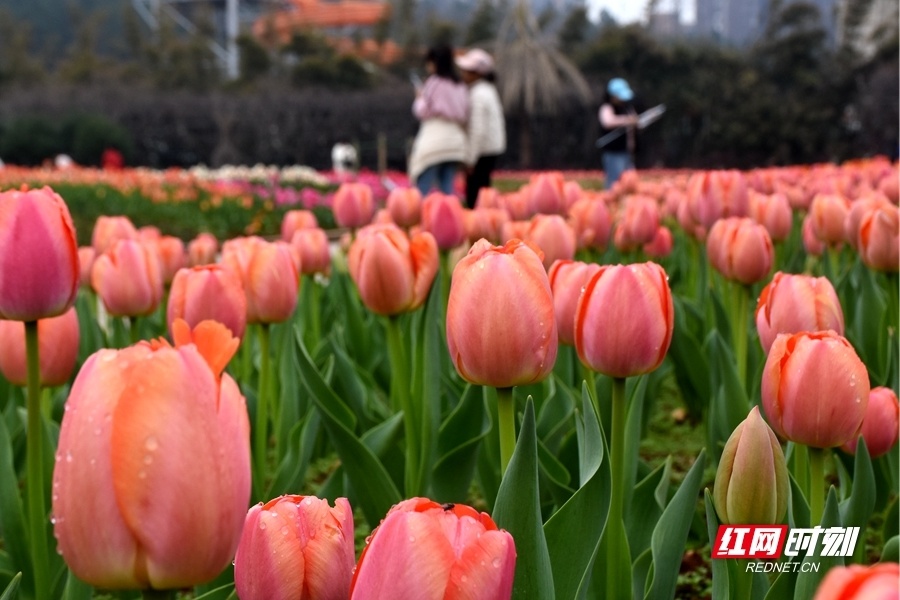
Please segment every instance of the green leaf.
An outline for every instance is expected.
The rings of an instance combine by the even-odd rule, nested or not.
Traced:
[[[585,598],[609,509],[611,480],[609,461],[605,460],[606,456],[602,431],[585,383],[582,388],[582,416],[577,417],[576,425],[578,434],[580,477],[581,486],[572,496],[543,526],[551,562],[555,595],[559,599]]]
[[[554,600],[554,584],[549,552],[543,528],[538,485],[537,441],[535,427],[534,402],[529,398],[526,403],[525,413],[515,450],[501,483],[492,517],[499,527],[507,530],[514,538],[517,556],[515,579],[512,598],[516,600],[535,599]]]
[[[667,496],[671,475],[671,466],[672,460],[670,455],[663,465],[659,466],[638,483],[634,490],[625,519],[629,546],[633,561],[650,547],[653,531],[666,506]]]
[[[440,428],[438,436],[437,449],[438,458],[433,468],[432,485],[434,499],[440,502],[457,502],[466,497],[476,467],[480,442],[490,433],[490,422],[486,415],[481,387],[468,384],[456,407],[448,416]]]
[[[882,530],[882,539],[887,539],[896,534],[897,531],[900,531],[900,498],[895,497],[884,513],[884,524]]]
[[[486,502],[489,507],[493,507],[496,502],[496,497],[500,486],[501,476],[499,469],[499,435],[488,435],[483,438],[478,455],[477,467],[480,486]],[[493,424],[498,421],[496,390],[491,387],[481,387],[486,416],[488,420],[487,426],[489,431],[493,431]]]
[[[80,580],[70,571],[67,573],[65,589],[63,593],[63,600],[91,600],[93,593],[93,588],[88,584]]]
[[[8,551],[15,569],[27,573],[32,572],[28,545],[25,530],[24,516],[14,464],[13,450],[5,419],[0,418],[0,491],[0,533],[5,547]],[[33,583],[30,576],[25,579],[24,589],[28,590],[32,589]]]
[[[293,492],[300,489],[304,483],[321,422],[319,411],[310,411],[303,419],[295,424],[290,433],[285,450],[284,458],[279,466],[270,489],[270,495],[275,496]]]
[[[646,374],[635,378],[630,378],[629,382],[636,381],[629,398],[627,411],[624,448],[625,452],[624,463],[624,480],[623,499],[624,513],[627,517],[635,484],[641,439],[644,408],[649,378]],[[636,556],[633,549],[632,556]]]
[[[419,330],[413,332],[413,381],[411,401],[417,412],[419,452],[418,460],[419,470],[417,480],[421,482],[422,489],[429,489],[433,476],[433,466],[438,455],[437,446],[441,424],[442,380],[445,365],[446,345],[442,332],[443,324],[443,297],[440,277],[436,277],[425,307],[420,313]]]
[[[569,471],[566,468],[543,443],[540,439],[537,439],[539,466],[539,472],[545,485],[541,487],[548,491],[557,505],[563,505],[571,496],[575,490],[569,485],[571,478]]]
[[[235,588],[234,584],[227,584],[195,597],[194,600],[227,600],[236,594]]]
[[[821,548],[821,539],[819,539],[816,550],[812,556],[804,556],[802,563],[819,564],[819,569],[807,568],[807,572],[803,572],[804,568],[801,564],[794,594],[794,600],[806,600],[813,597],[821,581],[825,575],[832,567],[844,565],[844,558],[839,556],[831,557],[818,556]],[[821,524],[822,528],[842,526],[836,491],[833,485],[829,490],[826,501]],[[857,543],[864,543],[861,538]]]
[[[272,332],[281,343],[277,367],[278,372],[277,383],[279,396],[277,422],[278,427],[275,433],[277,437],[277,447],[280,453],[284,453],[295,425],[307,411],[305,399],[301,399],[300,384],[297,374],[296,346],[290,325],[278,325],[272,327]],[[284,455],[279,455],[275,460],[281,460]]]
[[[880,562],[900,562],[900,535],[895,535],[889,539],[888,539],[884,546],[880,560]]]
[[[853,480],[849,497],[840,504],[840,516],[843,526],[859,526],[861,531],[865,531],[875,507],[876,493],[874,472],[867,448],[861,435],[857,441],[857,447],[854,462]],[[861,562],[864,552],[864,543],[858,543],[854,556],[855,562]]]
[[[716,391],[712,398],[708,421],[709,435],[708,442],[714,457],[719,457],[726,441],[733,431],[747,416],[750,410],[749,400],[738,376],[735,359],[731,347],[717,331],[711,331],[707,341],[711,364],[715,366],[714,373],[719,381],[711,388]]]
[[[391,507],[402,499],[400,494],[384,466],[366,445],[359,440],[353,430],[338,418],[333,410],[338,405],[343,406],[342,402],[325,382],[313,363],[305,348],[301,344],[299,354],[300,372],[305,384],[310,391],[311,397],[323,419],[323,424],[342,462],[343,466],[356,494],[355,504],[361,508],[370,526],[375,527]]]
[[[693,304],[673,295],[675,323],[670,347],[667,357],[674,366],[674,373],[683,399],[692,418],[699,419],[705,412],[710,394],[710,365],[700,340],[688,323],[689,318],[688,307],[693,308]]]
[[[669,504],[664,511],[653,533],[651,544],[653,556],[653,574],[645,598],[653,599],[674,598],[676,583],[688,534],[695,511],[706,461],[705,451],[701,451],[696,460]]]
[[[728,597],[730,586],[730,579],[726,561],[721,559],[711,559],[712,583],[712,597],[718,599],[723,599]],[[720,523],[717,516],[713,503],[712,496],[708,488],[704,492],[704,499],[708,533],[710,548],[714,544],[717,536]]]
[[[0,600],[13,600],[18,598],[18,591],[22,578],[22,573],[18,572],[13,578],[2,594],[0,594]]]
[[[789,478],[791,494],[788,506],[788,521],[791,527],[796,528],[808,528],[810,525],[810,510],[806,499],[802,491],[796,481],[793,475],[789,472]]]
[[[794,592],[796,584],[796,575],[788,571],[784,571],[776,578],[765,597],[765,600],[782,600],[794,597]]]

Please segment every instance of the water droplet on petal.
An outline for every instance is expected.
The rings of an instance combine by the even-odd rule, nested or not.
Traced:
[[[415,536],[409,536],[408,540],[409,540],[410,543],[414,543],[416,540]]]
[[[264,521],[260,520],[259,525],[259,529],[264,530],[267,528],[266,524]]]
[[[66,454],[66,461],[67,463],[71,463],[73,461],[73,457],[71,451],[67,451]]]
[[[151,436],[146,439],[145,444],[145,449],[151,452],[157,450],[159,445],[158,441],[155,436]]]
[[[146,479],[147,475],[146,471],[142,470],[138,472],[138,477],[141,479]]]
[[[285,526],[281,528],[281,533],[283,536],[287,536],[290,530],[289,529],[287,526]]]
[[[500,558],[494,558],[492,561],[492,566],[495,568],[500,568],[502,562]]]
[[[466,575],[462,575],[461,578],[461,582],[464,583],[468,581],[468,579]]]
[[[150,465],[153,461],[153,457],[149,455],[145,455],[143,459],[143,463],[146,465]]]

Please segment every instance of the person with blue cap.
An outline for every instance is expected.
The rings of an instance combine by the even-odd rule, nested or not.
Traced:
[[[621,128],[625,129],[624,135],[619,135],[606,144],[603,148],[602,162],[606,180],[606,188],[610,189],[626,170],[634,169],[634,155],[636,143],[636,133],[638,122],[638,115],[632,102],[634,98],[634,93],[626,80],[621,78],[613,78],[608,83],[602,104],[599,111],[599,118],[603,135]]]

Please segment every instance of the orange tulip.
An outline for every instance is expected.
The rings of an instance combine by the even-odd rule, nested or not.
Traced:
[[[869,394],[869,400],[860,433],[871,457],[876,458],[888,453],[896,443],[900,434],[900,407],[897,396],[891,388],[885,387],[874,387]],[[856,451],[856,437],[843,444],[843,449],[853,455]]]
[[[430,233],[424,232],[409,236],[395,225],[372,225],[360,230],[350,249],[348,257],[348,268],[365,305],[376,314],[390,316],[414,310],[425,302],[438,269],[438,250],[434,238]]]
[[[846,567],[842,566],[836,566],[829,570],[819,585],[813,600],[896,600],[900,595],[898,591],[898,579],[900,579],[900,564],[889,562],[876,564],[872,566],[852,565]]]
[[[439,192],[432,192],[425,197],[422,204],[422,230],[433,234],[438,247],[442,251],[448,251],[462,244],[466,238],[465,220],[463,208],[459,200],[456,196],[444,194]]]
[[[763,288],[758,301],[755,314],[757,329],[763,349],[767,354],[777,335],[784,333],[796,333],[804,331],[820,331],[833,330],[842,336],[844,332],[844,320],[840,302],[830,281],[824,277],[814,277],[803,275],[794,275],[777,272],[770,283]]]
[[[73,303],[78,290],[80,270],[75,232],[69,212],[62,198],[46,186],[38,190],[0,192],[0,319],[34,321],[63,314]]]
[[[888,272],[897,272],[900,268],[900,212],[895,205],[883,205],[869,211],[863,216],[859,230],[859,253],[864,263],[869,267],[876,270]]]
[[[579,298],[585,286],[592,276],[600,269],[600,265],[569,260],[556,260],[548,271],[548,276],[553,296],[554,308],[558,328],[559,342],[574,346],[574,323],[575,313]]]
[[[829,448],[839,446],[857,437],[866,411],[869,395],[868,371],[848,341],[833,331],[779,335],[771,347],[764,368],[761,386],[762,403],[768,421],[776,433],[789,440],[817,448]]]
[[[182,321],[175,328],[175,349],[164,342],[142,343],[120,350],[101,350],[87,359],[72,387],[61,426],[53,478],[52,519],[59,550],[74,575],[95,587],[111,589],[153,588],[158,590],[186,588],[212,580],[231,562],[239,540],[250,496],[249,424],[244,399],[232,377],[222,372],[239,345],[219,323],[205,322],[191,332]]]
[[[849,199],[837,194],[818,194],[813,198],[809,214],[812,219],[812,227],[817,238],[829,245],[834,245],[844,241],[844,224],[850,209]]]
[[[298,297],[299,277],[289,245],[281,241],[270,243],[258,238],[245,238],[241,240],[229,240],[223,248],[223,264],[239,276],[242,282],[247,301],[247,323],[276,323],[288,320],[295,309]]]
[[[220,265],[206,265],[181,270],[177,273],[172,283],[168,302],[166,319],[170,332],[176,319],[184,319],[192,328],[206,320],[216,321],[226,326],[234,337],[243,338],[246,325],[247,311],[247,302],[240,278],[232,271]]]
[[[38,329],[40,372],[40,384],[45,387],[59,386],[67,382],[73,373],[78,354],[79,344],[79,324],[76,311],[73,306],[60,316],[38,320]],[[13,385],[26,386],[27,374],[24,322],[19,321],[0,320],[0,363],[0,371]]]
[[[570,223],[575,232],[579,248],[590,248],[602,251],[608,246],[612,225],[612,218],[605,202],[597,197],[585,197],[574,203],[570,209]]]
[[[159,257],[155,251],[138,241],[124,239],[116,242],[107,252],[96,259],[93,266],[91,280],[93,289],[100,297],[109,314],[113,316],[142,316],[150,314],[158,307],[163,295],[163,281]]]
[[[281,237],[282,241],[289,242],[291,241],[295,232],[300,230],[312,228],[318,228],[318,221],[313,212],[308,210],[291,210],[286,212],[282,220],[281,229]]]
[[[709,230],[717,220],[729,217],[743,217],[747,215],[748,207],[748,196],[746,179],[741,172],[734,170],[727,171],[703,171],[695,173],[688,181],[687,194],[693,209],[694,222]]]
[[[773,241],[784,241],[789,235],[791,230],[793,217],[790,205],[786,196],[779,192],[771,195],[760,194],[751,190],[749,194],[749,217],[765,227]]]
[[[367,185],[362,183],[347,182],[342,184],[335,193],[333,199],[333,211],[336,222],[340,226],[355,229],[359,228],[370,223],[375,212],[375,205],[371,188]]]
[[[710,230],[707,240],[707,253],[711,265],[726,278],[745,284],[751,284],[762,280],[767,277],[774,261],[774,248],[770,237],[765,227],[754,222],[748,218],[727,218],[716,222]]]
[[[889,205],[887,199],[879,195],[872,195],[858,199],[852,203],[844,224],[844,238],[855,250],[859,250],[859,232],[861,223],[863,216],[871,210],[879,207],[883,205]]]
[[[421,219],[422,197],[421,192],[415,187],[399,187],[392,190],[389,194],[386,201],[386,207],[390,214],[393,221],[399,226],[407,229],[419,223]]]
[[[181,239],[173,236],[162,236],[154,243],[160,260],[164,284],[170,284],[178,271],[186,266],[187,260],[185,253],[185,246]]]
[[[92,233],[92,245],[98,256],[103,254],[106,250],[110,248],[118,241],[123,239],[132,240],[137,240],[139,237],[138,231],[128,218],[124,216],[100,216],[96,221]]]
[[[300,257],[300,274],[311,275],[318,273],[329,274],[331,266],[330,244],[326,232],[319,228],[309,228],[296,231],[291,240],[291,245],[297,252]]]
[[[446,318],[447,338],[451,359],[460,375],[466,380],[476,384],[504,388],[541,381],[551,372],[557,356],[558,336],[551,290],[541,259],[540,251],[519,240],[512,240],[504,246],[493,246],[484,239],[473,245],[469,252],[456,266],[453,272]]]
[[[653,371],[662,363],[671,342],[674,324],[674,306],[665,271],[657,264],[649,262],[642,264],[603,266],[589,279],[578,301],[574,321],[575,348],[582,362],[593,370],[617,378],[624,378]]]
[[[216,254],[218,250],[218,241],[211,233],[202,232],[195,237],[188,245],[188,261],[190,266],[195,266],[216,263]]]
[[[802,225],[801,235],[804,248],[807,254],[814,256],[820,256],[824,253],[825,245],[816,235],[812,216],[809,212],[804,219]]]

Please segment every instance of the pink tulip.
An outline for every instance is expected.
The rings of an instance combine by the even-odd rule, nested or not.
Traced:
[[[175,331],[176,349],[163,342],[141,343],[122,350],[100,350],[86,361],[72,387],[61,426],[53,478],[52,519],[60,553],[73,573],[84,582],[105,589],[153,588],[158,590],[186,588],[212,580],[230,563],[237,547],[250,495],[249,424],[244,400],[234,380],[222,371],[239,344],[217,323],[203,323],[192,333],[182,321]]]
[[[312,275],[318,273],[329,274],[331,266],[330,244],[326,232],[319,228],[310,228],[296,231],[291,241],[291,245],[298,253],[300,257],[300,273],[306,275]]]
[[[896,206],[890,205],[884,205],[867,212],[862,219],[859,230],[859,250],[860,256],[865,264],[872,269],[888,272],[897,272],[900,268],[900,212]]]
[[[465,218],[466,237],[470,243],[474,243],[483,238],[493,243],[497,243],[500,241],[503,224],[509,220],[509,216],[505,209],[495,208],[479,208],[472,210],[466,210],[464,214]]]
[[[660,225],[657,230],[652,241],[643,245],[643,252],[648,256],[652,258],[664,258],[670,254],[673,248],[673,237],[671,231],[667,227]]]
[[[277,323],[287,321],[293,313],[298,299],[299,277],[289,245],[281,241],[270,243],[258,238],[246,238],[245,241],[230,240],[223,249],[223,264],[239,276],[242,282],[247,301],[247,323]]]
[[[286,242],[290,242],[295,232],[303,229],[318,228],[318,222],[314,212],[307,210],[301,210],[300,209],[287,211],[284,215],[281,226],[281,239]]]
[[[574,323],[575,348],[582,362],[593,370],[613,377],[624,378],[653,371],[662,363],[671,342],[674,324],[674,306],[665,271],[657,264],[649,262],[644,264],[602,266],[588,281],[577,305]]]
[[[807,254],[814,256],[820,256],[824,253],[825,247],[825,243],[820,240],[816,235],[812,216],[809,212],[804,219],[802,225],[801,235],[804,248]]]
[[[859,250],[859,232],[861,223],[864,216],[870,211],[883,205],[889,205],[887,199],[879,195],[872,195],[859,199],[852,203],[844,224],[844,240],[855,250]]]
[[[816,237],[827,245],[835,245],[841,243],[844,239],[844,224],[850,209],[850,203],[845,197],[835,194],[818,194],[813,198],[809,214],[812,219],[812,226]]]
[[[346,600],[349,596],[350,584],[355,566],[354,527],[352,510],[346,498],[337,498],[334,508],[329,507],[328,501],[309,496],[290,495],[277,497],[265,504],[259,503],[248,512],[235,559],[235,587],[241,600]]]
[[[178,271],[187,265],[187,258],[185,252],[185,246],[181,239],[173,236],[162,236],[154,243],[160,259],[164,284],[170,284]]]
[[[575,232],[579,248],[589,248],[603,251],[607,248],[612,228],[612,218],[605,202],[597,197],[585,197],[573,204],[570,209],[570,223]]]
[[[762,403],[768,421],[777,433],[788,440],[818,448],[837,447],[857,437],[865,414],[869,395],[869,382],[866,368],[848,341],[836,332],[811,332],[778,335],[770,349],[763,373],[761,388]]]
[[[576,247],[575,233],[562,216],[554,214],[537,214],[532,219],[526,239],[533,244],[541,249],[544,255],[543,265],[548,270],[555,260],[570,260],[574,258]]]
[[[533,214],[551,214],[560,215],[565,214],[567,205],[566,199],[564,178],[562,172],[544,172],[532,175],[528,188],[528,200]]]
[[[78,247],[79,271],[79,281],[81,287],[90,287],[90,282],[92,269],[96,254],[96,253],[92,246]]]
[[[360,230],[349,251],[348,266],[352,278],[365,305],[374,313],[389,316],[411,311],[422,305],[427,298],[439,265],[438,248],[431,233],[423,232],[409,236],[395,225],[373,225]]]
[[[100,297],[108,313],[113,316],[145,316],[156,310],[163,296],[163,281],[159,257],[155,251],[138,241],[124,239],[118,241],[105,253],[95,260],[91,277],[92,287]]]
[[[564,195],[565,209],[562,214],[565,214],[569,212],[574,204],[583,198],[584,191],[581,186],[577,181],[565,181],[563,189]]]
[[[0,193],[0,319],[34,321],[63,314],[73,303],[78,290],[80,270],[75,232],[69,212],[63,199],[49,188],[36,190],[14,190]]]
[[[884,562],[869,566],[855,565],[845,566],[836,566],[829,570],[819,585],[813,600],[897,600],[900,596],[898,589],[898,579],[900,579],[900,563]]]
[[[792,226],[792,212],[787,197],[781,193],[777,193],[770,195],[759,194],[751,190],[749,194],[749,217],[765,227],[773,241],[783,241],[789,236]]]
[[[500,193],[496,188],[490,187],[486,187],[480,189],[476,199],[475,209],[506,209]]]
[[[372,190],[367,184],[347,182],[340,185],[333,198],[333,211],[336,222],[341,227],[356,229],[370,223],[375,212],[375,205]]]
[[[767,277],[774,261],[774,249],[770,236],[765,228],[748,218],[727,218],[716,222],[710,230],[707,240],[707,252],[709,260],[713,267],[727,279],[734,280],[747,285],[763,280]]]
[[[243,338],[246,326],[247,310],[247,303],[241,280],[235,273],[221,265],[206,265],[181,270],[176,274],[171,287],[168,303],[166,319],[170,332],[176,319],[183,319],[191,327],[195,327],[205,320],[212,320],[223,324],[235,338]]]
[[[389,194],[386,201],[386,206],[390,214],[393,221],[402,228],[408,228],[418,224],[421,219],[422,196],[419,190],[414,187],[399,187],[392,190]]]
[[[531,226],[531,221],[506,221],[501,226],[501,242],[504,244],[517,239],[527,239]]]
[[[137,229],[127,217],[123,216],[100,216],[95,223],[92,233],[92,244],[98,256],[103,254],[106,250],[110,248],[118,241],[123,239],[130,240],[139,240],[139,235]]]
[[[755,314],[757,329],[763,350],[768,353],[777,335],[784,333],[792,334],[807,331],[820,331],[833,330],[840,335],[844,335],[844,320],[840,302],[830,281],[824,277],[815,277],[804,275],[794,275],[777,272],[770,283],[763,288],[758,301]]]
[[[516,556],[513,538],[508,532],[499,529],[488,515],[461,504],[439,504],[424,498],[412,498],[394,506],[372,535],[360,558],[351,586],[350,600],[509,600],[512,593]]]
[[[659,227],[660,222],[658,205],[653,199],[645,196],[633,195],[626,198],[624,208],[617,222],[614,240],[617,248],[623,252],[631,251],[643,245],[652,241]]]
[[[548,276],[553,296],[554,308],[558,329],[559,341],[571,346],[575,344],[574,327],[575,313],[579,298],[585,286],[592,276],[600,270],[600,265],[592,263],[586,263],[569,260],[556,260],[548,271]]]
[[[155,226],[145,226],[138,229],[138,240],[145,243],[158,241],[162,236],[161,230]]]
[[[216,254],[218,250],[218,241],[212,234],[204,232],[197,235],[188,245],[188,261],[190,266],[195,266],[216,263]]]
[[[79,344],[79,324],[76,311],[73,306],[60,316],[38,320],[38,329],[40,372],[40,384],[45,387],[52,387],[62,385],[68,381],[73,373],[78,354]],[[25,386],[27,382],[27,372],[24,323],[19,321],[0,320],[0,368],[0,372],[14,385]]]
[[[695,222],[709,230],[717,220],[729,217],[743,217],[747,215],[748,207],[748,196],[746,179],[741,172],[734,170],[728,171],[716,171],[698,172],[692,175],[688,183],[687,193],[691,202],[696,206]]]
[[[460,375],[472,383],[502,388],[541,381],[550,373],[556,360],[558,336],[551,290],[546,272],[541,261],[540,251],[519,240],[512,240],[504,246],[493,246],[484,239],[473,245],[469,252],[456,266],[453,272],[446,318],[447,338],[451,359]]]
[[[463,208],[458,198],[452,195],[448,195],[438,192],[432,192],[423,199],[422,210],[422,230],[433,234],[438,248],[442,251],[448,251],[462,244],[466,238],[465,220]]]
[[[876,458],[888,453],[896,443],[900,434],[900,407],[897,396],[891,388],[885,387],[874,387],[869,394],[869,399],[860,434],[863,438],[868,451],[872,458]],[[842,447],[845,451],[855,455],[856,449],[856,438],[848,440]]]

